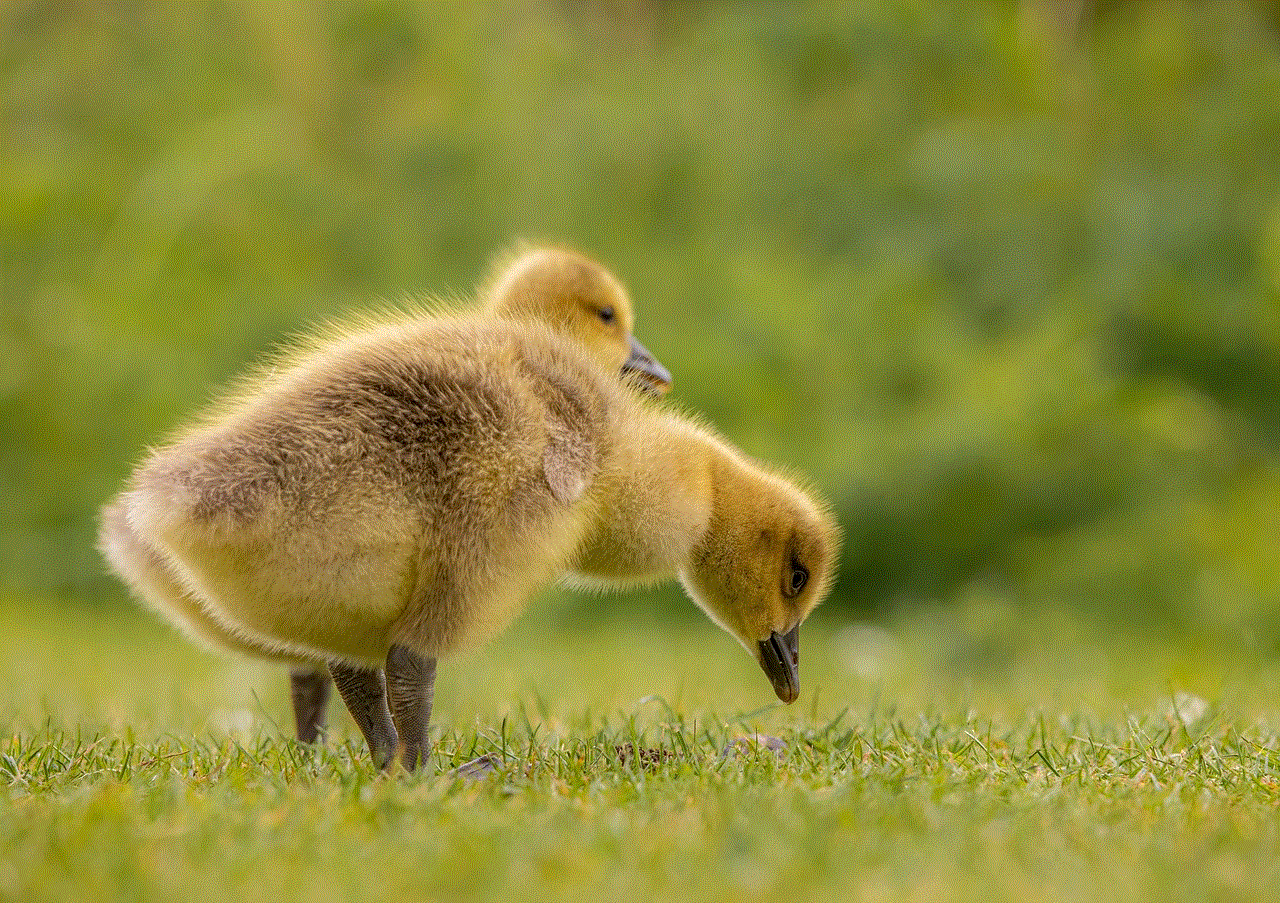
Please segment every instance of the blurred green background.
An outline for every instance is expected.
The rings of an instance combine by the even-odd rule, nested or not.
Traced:
[[[125,604],[94,549],[95,514],[146,448],[288,333],[376,298],[470,293],[493,255],[518,237],[572,243],[599,257],[627,283],[639,309],[638,335],[676,373],[676,396],[751,454],[805,474],[832,499],[846,537],[839,582],[824,619],[888,621],[906,609],[997,619],[994,636],[1058,616],[1271,655],[1280,647],[1280,8],[1268,3],[717,4],[618,3],[199,5],[16,3],[0,6],[0,586],[7,596]],[[653,604],[660,617],[693,617],[671,588]],[[577,617],[611,602],[566,602]]]

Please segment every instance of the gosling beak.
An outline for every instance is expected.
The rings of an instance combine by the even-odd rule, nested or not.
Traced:
[[[761,667],[769,678],[777,696],[783,702],[788,704],[795,701],[799,694],[799,638],[799,624],[783,636],[774,630],[768,640],[759,642]]]
[[[662,395],[669,391],[672,381],[672,377],[669,371],[655,359],[652,355],[634,336],[629,336],[630,355],[623,365],[622,370],[624,375],[634,374],[638,379],[641,388],[651,394]]]

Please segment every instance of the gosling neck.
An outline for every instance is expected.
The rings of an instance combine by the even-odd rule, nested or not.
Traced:
[[[614,586],[647,584],[670,578],[687,565],[696,545],[702,540],[712,516],[714,460],[724,455],[718,443],[703,431],[674,417],[642,417],[643,427],[629,431],[614,444],[608,462],[596,484],[593,521],[570,569],[586,582]]]
[[[719,557],[718,547],[725,531],[740,515],[744,499],[760,499],[762,489],[755,469],[732,450],[713,437],[706,436],[704,452],[708,476],[706,487],[707,513],[705,525],[687,551],[686,557],[681,563],[681,569],[685,572],[708,566],[710,560]]]

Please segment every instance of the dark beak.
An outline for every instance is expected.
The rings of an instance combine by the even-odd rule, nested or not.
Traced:
[[[655,359],[652,355],[634,336],[629,336],[630,355],[621,368],[624,375],[636,374],[640,385],[645,391],[657,395],[665,394],[671,387],[672,377],[669,371]]]
[[[783,636],[774,631],[768,640],[759,642],[761,667],[769,678],[777,696],[783,702],[788,704],[795,701],[799,694],[799,638],[799,624]]]

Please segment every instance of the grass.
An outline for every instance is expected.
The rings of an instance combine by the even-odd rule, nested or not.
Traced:
[[[401,899],[944,900],[1263,900],[1280,893],[1280,739],[1276,666],[1264,657],[1240,655],[1231,670],[1189,640],[1164,644],[1025,612],[1013,631],[996,602],[950,616],[922,611],[890,619],[888,629],[827,624],[821,611],[805,637],[806,691],[794,707],[767,705],[765,679],[731,642],[699,620],[660,621],[652,607],[572,624],[573,608],[542,605],[497,644],[443,668],[437,696],[436,745],[424,774],[374,775],[347,720],[338,718],[328,744],[310,749],[287,739],[284,679],[275,667],[215,660],[131,609],[11,599],[0,603],[1,679],[12,690],[0,710],[0,900],[165,900],[185,897],[282,900]],[[481,753],[500,758],[499,770],[478,782],[451,771]],[[782,753],[732,741],[759,731],[784,740]]]

